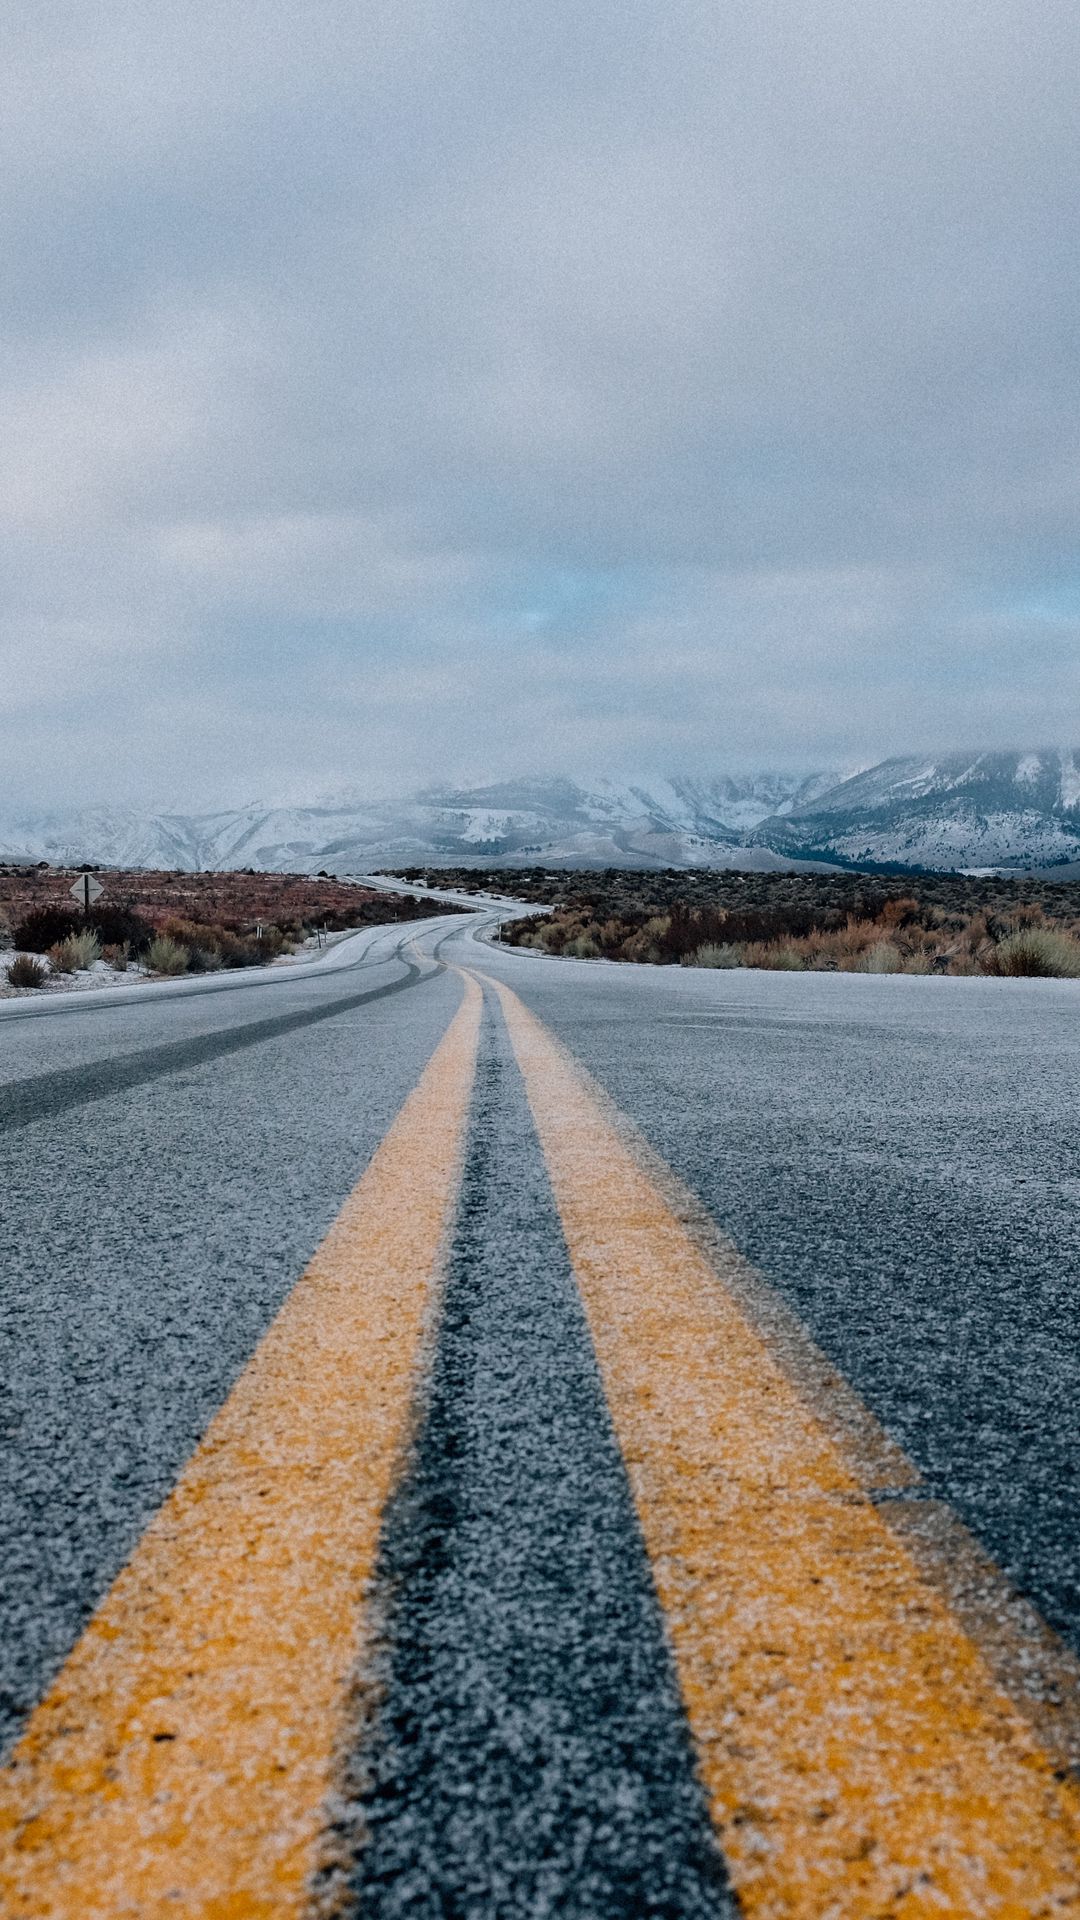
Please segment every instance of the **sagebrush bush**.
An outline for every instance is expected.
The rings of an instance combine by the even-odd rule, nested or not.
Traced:
[[[14,944],[21,950],[42,954],[81,929],[81,920],[77,914],[61,906],[45,905],[31,910],[13,929]]]
[[[979,962],[975,955],[965,952],[959,952],[949,958],[947,970],[952,977],[984,977],[986,970]]]
[[[1049,884],[1044,899],[1021,897],[1031,880],[980,882],[968,876],[921,876],[890,895],[891,880],[854,876],[639,874],[544,875],[522,875],[524,897],[551,899],[552,912],[503,924],[502,942],[559,954],[592,954],[623,962],[879,973],[976,975],[1016,973],[1080,978],[1080,889]]]
[[[240,932],[235,925],[216,924],[173,916],[166,921],[161,930],[164,936],[177,942],[189,952],[191,971],[213,971],[222,967],[234,968],[268,964],[290,948],[296,930],[292,925],[287,929],[277,923],[263,921],[260,936],[252,928]]]
[[[189,967],[190,958],[188,949],[180,943],[166,935],[157,935],[149,946],[146,957],[148,965],[153,972],[169,975],[178,975],[187,971]]]
[[[683,958],[683,965],[713,969],[731,969],[743,965],[741,950],[733,944],[704,943]]]
[[[989,958],[988,970],[1006,977],[1039,977],[1080,978],[1080,942],[1069,934],[1043,926],[1029,925],[1007,936],[997,944]]]
[[[154,928],[148,920],[129,904],[112,902],[106,899],[92,907],[86,921],[97,935],[103,948],[125,947],[129,955],[145,952],[154,936]]]
[[[867,949],[856,962],[856,970],[867,973],[882,974],[894,974],[905,970],[904,956],[893,942],[883,939]]]
[[[57,972],[68,973],[91,968],[101,956],[101,948],[97,936],[93,931],[83,930],[68,935],[49,949],[49,956],[52,966]]]
[[[259,943],[252,939],[245,939],[234,932],[223,929],[219,931],[217,944],[222,963],[225,967],[234,968],[258,965],[263,957],[259,949]]]
[[[21,953],[7,967],[7,977],[10,984],[17,988],[30,988],[42,986],[47,978],[47,970],[43,962],[33,954]]]
[[[285,936],[281,928],[271,923],[264,923],[262,935],[253,940],[261,962],[268,963],[279,956],[284,950],[286,943]]]

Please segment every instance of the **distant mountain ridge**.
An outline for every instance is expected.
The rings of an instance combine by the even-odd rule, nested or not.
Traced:
[[[1080,750],[1061,748],[1043,750],[899,757],[882,762],[795,806],[785,818],[762,821],[752,836],[775,852],[859,867],[881,865],[940,870],[986,867],[1042,868],[1080,861]]]
[[[762,820],[813,800],[836,776],[765,773],[748,777],[685,778],[626,784],[597,779],[588,788],[565,779],[522,779],[465,789],[432,788],[398,801],[364,802],[347,795],[308,807],[251,806],[203,815],[94,807],[76,813],[31,815],[0,821],[0,852],[65,864],[89,859],[110,866],[154,866],[192,870],[251,866],[273,870],[359,872],[385,867],[431,864],[696,865],[731,865],[765,869],[790,865],[791,857],[751,843],[748,834]]]
[[[1080,750],[1053,750],[893,758],[844,779],[831,772],[649,779],[638,783],[534,777],[463,788],[434,787],[399,800],[370,802],[345,793],[308,806],[253,805],[207,813],[99,807],[0,819],[0,854],[70,865],[87,859],[108,866],[194,870],[251,867],[282,871],[351,873],[419,865],[505,865],[782,868],[795,864],[896,868],[1047,867],[1080,861]]]

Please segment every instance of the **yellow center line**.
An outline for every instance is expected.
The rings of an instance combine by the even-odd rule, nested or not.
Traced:
[[[382,1511],[408,1444],[418,1367],[457,1193],[483,996],[469,980],[465,1000],[415,1089],[166,1501],[30,1721],[0,1780],[0,1910],[7,1920],[269,1920],[303,1913],[317,1856],[350,1678],[366,1645],[363,1606],[374,1569]]]
[[[959,1622],[873,1507],[838,1451],[610,1119],[573,1061],[508,989],[495,981],[531,1103],[663,1607],[705,1786],[741,1905],[756,1920],[922,1920],[922,1916],[1001,1916],[1013,1920],[1080,1914],[1080,1797],[1056,1779],[1050,1762]]]

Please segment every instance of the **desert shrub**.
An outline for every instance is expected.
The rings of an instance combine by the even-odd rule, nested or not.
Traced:
[[[127,970],[130,958],[129,948],[126,943],[104,944],[102,951],[102,957],[108,965],[118,971],[122,972]]]
[[[617,958],[628,961],[649,964],[659,963],[666,958],[655,938],[645,925],[638,928],[626,938],[617,950]]]
[[[86,929],[70,934],[49,949],[49,957],[53,967],[57,972],[70,973],[91,968],[101,956],[101,948],[96,933]]]
[[[20,953],[7,968],[7,977],[10,984],[17,988],[30,988],[43,986],[47,976],[47,970],[43,962],[33,954]]]
[[[1025,976],[1067,978],[1080,977],[1080,943],[1069,934],[1038,925],[1031,925],[1010,934],[997,943],[987,960],[987,970],[999,975],[1014,977]]]
[[[834,909],[802,907],[794,904],[771,907],[726,909],[713,907],[693,909],[678,901],[671,910],[668,930],[662,941],[665,952],[676,958],[702,944],[753,944],[758,948],[792,949],[792,944],[814,934],[828,931],[841,923],[842,917]]]
[[[80,930],[81,918],[71,910],[55,905],[44,905],[32,909],[13,928],[13,938],[17,948],[44,955],[52,947]]]
[[[737,964],[768,968],[968,975],[1021,972],[1080,977],[1080,887],[1050,886],[1033,898],[1031,880],[986,881],[955,875],[909,876],[904,885],[887,877],[684,873],[558,875],[527,871],[504,879],[524,897],[551,903],[551,917],[530,916],[503,928],[503,941],[555,953],[589,952],[576,943],[595,942],[602,956],[627,962],[697,965],[703,949],[733,949]],[[476,876],[439,875],[473,885]],[[498,891],[498,876],[485,875],[485,883]]]
[[[257,941],[245,939],[227,929],[218,930],[217,941],[222,965],[232,968],[245,967],[259,964],[262,958]]]
[[[705,943],[683,958],[683,965],[713,969],[727,969],[736,968],[742,965],[742,957],[740,949],[734,945],[721,943]]]
[[[172,914],[162,922],[158,929],[160,934],[190,949],[196,946],[216,950],[224,930],[218,926]]]
[[[96,932],[92,929],[84,929],[71,937],[67,943],[79,969],[91,969],[101,957],[101,943]]]
[[[232,926],[170,916],[162,925],[160,936],[184,949],[188,955],[190,970],[198,972],[214,971],[223,966],[231,968],[251,966],[276,956],[283,944],[278,928],[273,929],[274,938],[257,940],[253,934],[243,935]],[[264,937],[269,930],[264,926]]]
[[[581,959],[597,957],[601,950],[599,945],[591,933],[584,932],[566,943],[563,950],[565,956]]]
[[[671,916],[662,914],[648,917],[642,925],[641,930],[649,938],[661,940],[667,938],[670,932]]]
[[[554,918],[546,926],[538,927],[536,933],[536,942],[546,951],[554,953],[560,952],[567,939],[576,936],[577,929],[576,922],[572,927],[564,919]]]
[[[670,941],[670,915],[662,914],[640,919],[628,931],[618,952],[618,957],[650,964],[669,961],[679,958],[682,950],[678,944]]]
[[[922,909],[918,900],[908,895],[883,902],[877,914],[872,916],[889,929],[897,929],[919,921],[922,915]]]
[[[145,952],[154,936],[154,927],[144,916],[128,904],[103,901],[91,908],[86,922],[96,934],[103,948],[126,948],[130,955]]]
[[[894,974],[904,970],[904,957],[897,946],[889,940],[879,940],[862,954],[856,963],[856,971],[878,974]]]
[[[177,975],[189,970],[189,950],[179,942],[161,933],[151,943],[147,952],[147,962],[152,971],[169,975]]]
[[[722,911],[710,908],[694,909],[681,901],[675,901],[668,916],[656,916],[647,924],[659,949],[661,958],[669,962],[677,961],[703,944],[716,943],[724,937],[726,916]]]
[[[1010,916],[1013,926],[1018,930],[1047,925],[1042,905],[1037,902],[1025,902],[1015,907]]]
[[[792,945],[766,941],[748,942],[742,949],[743,965],[770,970],[795,971],[805,970],[806,959]]]
[[[280,927],[272,923],[264,924],[261,937],[255,940],[255,945],[263,962],[268,962],[278,957],[285,947],[285,937]]]

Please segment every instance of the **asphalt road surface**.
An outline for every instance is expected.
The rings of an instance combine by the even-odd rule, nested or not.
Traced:
[[[14,1920],[256,1920],[327,1915],[817,1917],[1080,1914],[1080,1348],[1076,1336],[1080,984],[696,971],[557,961],[491,946],[492,913],[359,935],[309,970],[0,1012],[0,1747],[0,1912]]]

